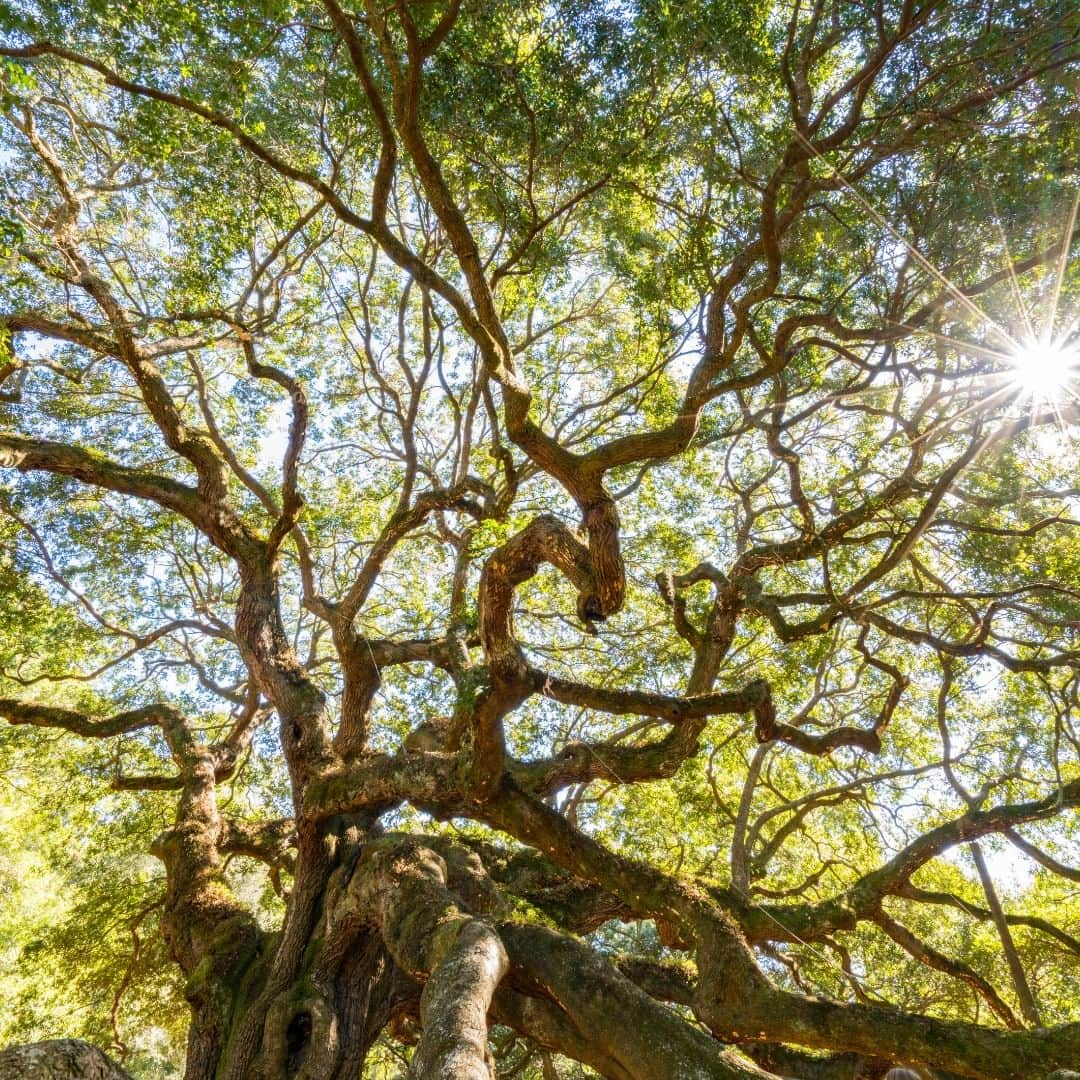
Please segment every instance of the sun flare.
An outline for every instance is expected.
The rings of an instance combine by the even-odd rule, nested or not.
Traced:
[[[1080,348],[1075,345],[1035,340],[1025,345],[1016,352],[1012,359],[1012,378],[1015,385],[1032,398],[1039,401],[1057,401],[1071,394],[1075,385],[1080,378]]]

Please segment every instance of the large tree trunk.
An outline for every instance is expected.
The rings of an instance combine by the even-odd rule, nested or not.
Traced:
[[[420,988],[393,963],[372,916],[346,900],[360,851],[354,823],[313,830],[302,837],[282,932],[267,935],[239,916],[224,920],[220,929],[205,940],[194,968],[175,944],[191,936],[192,905],[184,898],[167,909],[163,924],[178,958],[189,974],[186,990],[192,1013],[186,1079],[284,1080],[298,1076],[311,1080],[351,1080],[360,1074],[367,1051],[394,1014],[419,1000]]]

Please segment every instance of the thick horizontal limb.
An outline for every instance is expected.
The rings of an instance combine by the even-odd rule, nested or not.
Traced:
[[[12,724],[59,728],[87,738],[107,738],[151,727],[182,723],[182,716],[179,711],[168,705],[156,704],[118,713],[110,717],[93,718],[83,713],[59,707],[38,705],[5,698],[0,700],[0,717]]]
[[[764,680],[753,680],[741,689],[683,697],[642,691],[597,687],[561,678],[536,669],[530,669],[528,675],[532,691],[565,704],[590,708],[613,715],[637,715],[655,718],[672,724],[720,715],[744,713],[762,707],[770,698],[769,684]]]

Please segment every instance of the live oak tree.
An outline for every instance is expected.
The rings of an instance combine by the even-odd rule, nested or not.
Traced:
[[[1080,1065],[1076,839],[1080,503],[1070,373],[1035,391],[1022,372],[1024,343],[1068,362],[1080,109],[1080,12],[1070,0],[819,2],[402,0],[378,3],[26,3],[3,3],[0,385],[2,714],[24,778],[65,753],[79,779],[57,833],[146,841],[165,873],[124,882],[136,955],[162,941],[188,1005],[187,1078],[355,1078],[397,1052],[417,1077],[554,1076],[573,1068],[612,1077],[879,1077],[896,1062],[958,1076],[1028,1080]],[[1025,868],[1018,903],[1000,880],[1010,849]],[[134,970],[115,958],[115,1022]],[[106,907],[111,869],[90,859]],[[265,896],[250,887],[253,861],[265,868]]]

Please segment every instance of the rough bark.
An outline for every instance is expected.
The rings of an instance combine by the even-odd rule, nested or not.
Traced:
[[[0,1051],[0,1080],[131,1080],[130,1075],[100,1050],[89,1044],[75,1039],[59,1039],[10,1047]]]

